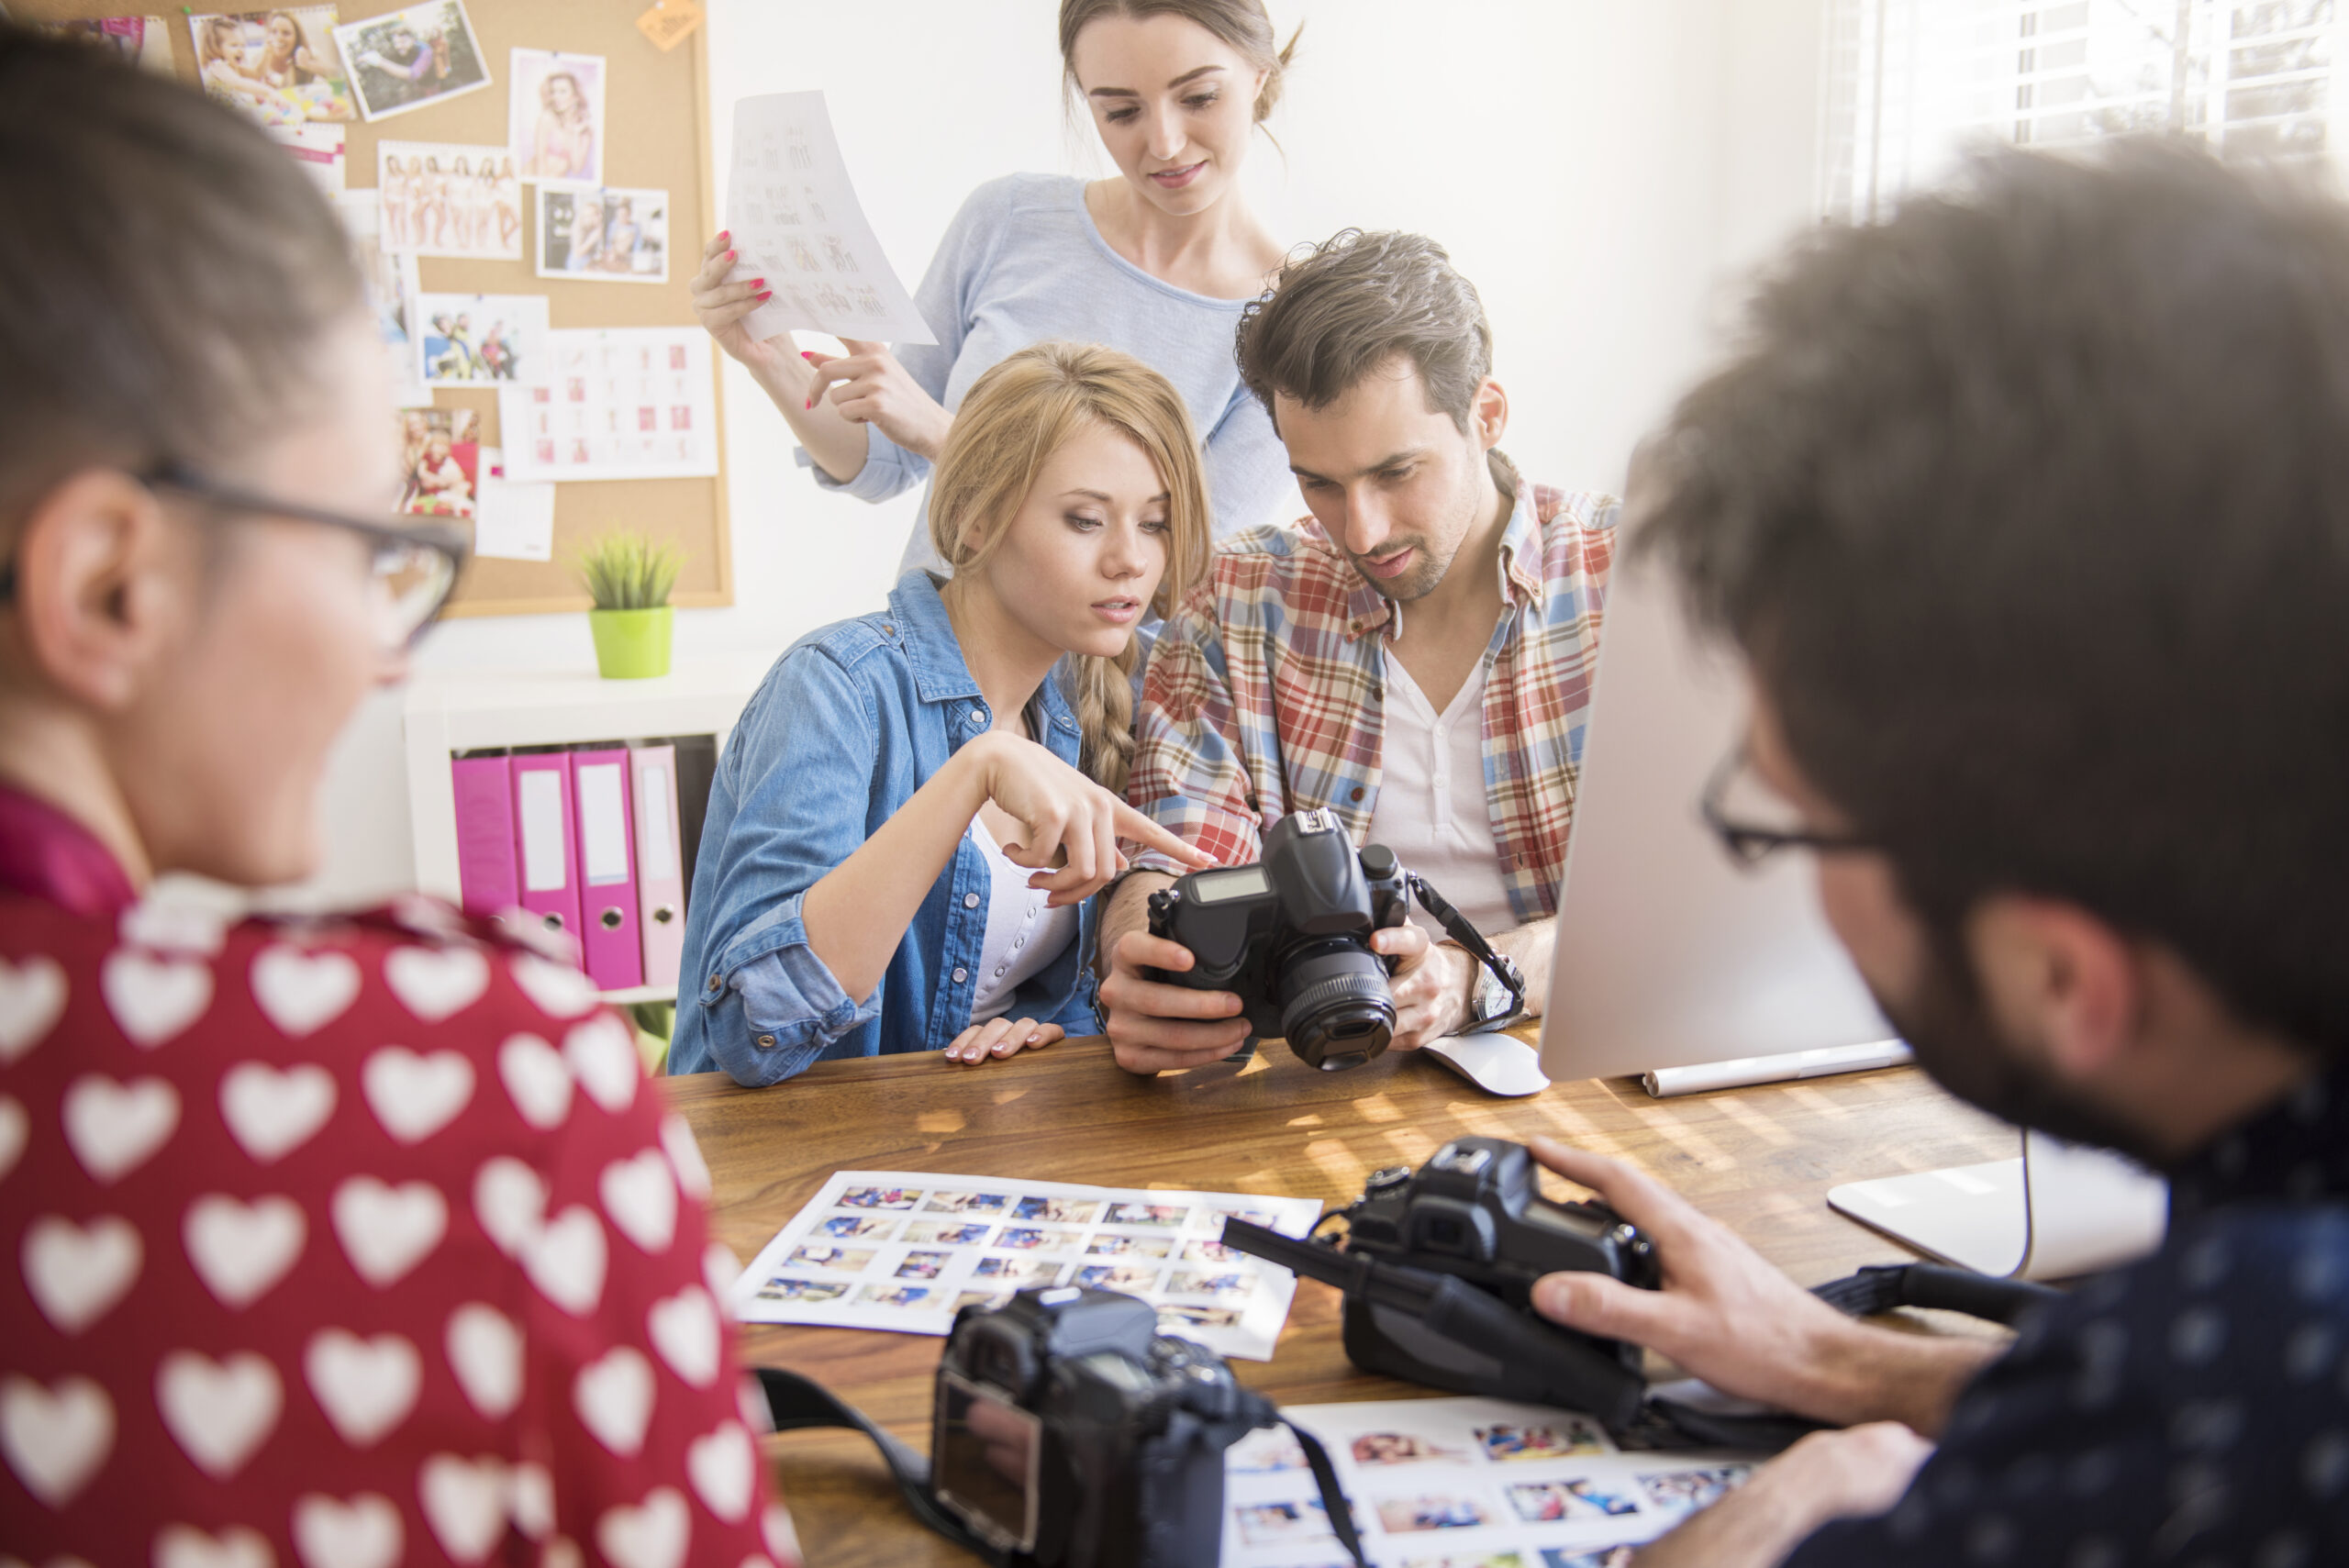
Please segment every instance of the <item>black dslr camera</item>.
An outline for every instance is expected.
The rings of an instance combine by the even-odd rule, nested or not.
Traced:
[[[1221,1545],[1224,1451],[1250,1430],[1278,1419],[1271,1403],[1240,1386],[1217,1353],[1189,1340],[1159,1334],[1151,1305],[1120,1293],[1064,1286],[1020,1290],[1003,1307],[965,1307],[957,1316],[936,1378],[930,1483],[936,1500],[992,1551],[1037,1568],[1214,1568]]]
[[[1255,864],[1190,873],[1149,898],[1149,932],[1188,948],[1196,961],[1189,972],[1146,971],[1148,978],[1189,988],[1237,993],[1255,1039],[1284,1038],[1299,1059],[1325,1072],[1360,1066],[1384,1052],[1392,1040],[1397,1013],[1387,981],[1395,963],[1368,947],[1374,931],[1403,924],[1413,895],[1522,1003],[1522,978],[1423,879],[1406,872],[1390,848],[1374,843],[1356,852],[1332,812],[1317,808],[1286,816],[1264,833],[1263,859]]]
[[[1659,1285],[1658,1267],[1650,1241],[1599,1202],[1554,1203],[1539,1194],[1536,1166],[1523,1145],[1475,1136],[1448,1143],[1417,1172],[1402,1166],[1375,1172],[1359,1199],[1341,1212],[1349,1226],[1342,1251],[1330,1240],[1297,1240],[1239,1219],[1226,1220],[1223,1242],[1344,1290],[1343,1345],[1356,1366],[1446,1390],[1552,1404],[1591,1413],[1618,1430],[1633,1425],[1646,1391],[1637,1348],[1558,1328],[1531,1311],[1531,1287],[1543,1274],[1564,1271],[1595,1271],[1647,1289]]]

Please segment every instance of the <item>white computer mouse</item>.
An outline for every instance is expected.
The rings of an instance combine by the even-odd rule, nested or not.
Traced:
[[[1443,1038],[1421,1047],[1421,1053],[1434,1057],[1447,1067],[1483,1090],[1498,1096],[1521,1097],[1537,1094],[1549,1087],[1550,1080],[1542,1073],[1537,1051],[1506,1033],[1493,1032]]]

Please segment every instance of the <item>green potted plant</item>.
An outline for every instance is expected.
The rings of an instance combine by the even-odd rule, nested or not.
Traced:
[[[611,680],[667,675],[671,666],[673,608],[667,602],[680,567],[680,555],[674,544],[656,544],[642,533],[618,532],[604,536],[575,557],[575,570],[594,602],[588,616],[601,676]]]

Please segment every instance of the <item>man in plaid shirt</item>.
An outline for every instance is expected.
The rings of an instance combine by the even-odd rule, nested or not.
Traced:
[[[1328,808],[1358,845],[1387,844],[1524,972],[1529,1011],[1546,996],[1554,897],[1564,869],[1617,511],[1612,497],[1527,484],[1497,448],[1507,425],[1508,396],[1490,374],[1491,334],[1475,290],[1433,242],[1416,235],[1345,232],[1291,265],[1243,317],[1237,346],[1241,375],[1273,417],[1313,517],[1236,535],[1218,549],[1209,580],[1172,613],[1149,660],[1128,794],[1134,806],[1228,865],[1258,860],[1261,831],[1292,811]],[[1195,1066],[1230,1055],[1249,1035],[1238,996],[1149,982],[1142,969],[1187,970],[1190,952],[1147,932],[1147,898],[1183,868],[1146,852],[1113,892],[1102,925],[1101,1010],[1120,1065],[1137,1073]],[[1377,933],[1373,947],[1401,961],[1393,978],[1398,1050],[1510,1018],[1505,993],[1430,920]]]

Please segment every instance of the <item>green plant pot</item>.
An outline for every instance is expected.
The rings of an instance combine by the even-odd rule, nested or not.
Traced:
[[[674,606],[662,606],[655,608],[626,610],[589,610],[588,617],[601,677],[608,679],[630,679],[663,676],[670,673]]]

